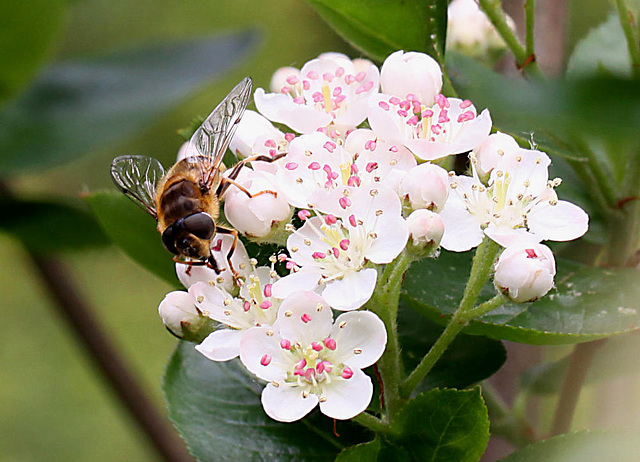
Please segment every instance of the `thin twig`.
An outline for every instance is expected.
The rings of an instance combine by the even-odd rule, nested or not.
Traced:
[[[551,432],[551,436],[567,433],[570,431],[573,418],[576,410],[579,397],[595,354],[606,340],[606,339],[577,344],[574,348],[563,382],[559,396]]]
[[[80,294],[66,267],[54,257],[46,257],[30,254],[32,260],[56,305],[60,313],[72,328],[82,345],[90,355],[91,359],[157,451],[167,461],[194,461],[164,415],[160,413],[149,399],[138,381],[92,313],[92,309]]]

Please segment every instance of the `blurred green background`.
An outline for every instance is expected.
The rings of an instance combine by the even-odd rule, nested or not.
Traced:
[[[206,115],[241,78],[247,75],[253,76],[255,86],[267,87],[273,70],[284,65],[298,66],[325,51],[342,51],[354,56],[358,55],[336,35],[303,0],[211,0],[207,1],[143,0],[136,2],[121,0],[76,0],[63,7],[61,27],[53,32],[54,44],[46,50],[45,63],[140,46],[250,29],[256,33],[255,44],[246,57],[228,68],[217,80],[204,85],[186,100],[164,113],[135,136],[93,151],[76,161],[46,171],[24,172],[4,180],[20,197],[67,196],[76,198],[81,192],[113,188],[108,173],[110,162],[117,155],[128,153],[152,155],[167,165],[171,163],[182,141],[175,131],[185,126],[197,115]],[[0,337],[0,461],[71,461],[158,460],[158,456],[148,445],[126,413],[95,371],[69,329],[57,315],[19,242],[6,234],[0,234],[0,256],[4,264],[0,269],[1,312],[5,331]],[[141,377],[149,395],[164,410],[161,382],[164,366],[175,344],[174,338],[167,334],[157,314],[157,304],[172,287],[134,264],[113,246],[80,252],[68,252],[63,255],[87,298],[96,309],[96,314],[121,351]],[[591,0],[587,2],[573,2],[568,33],[569,46],[589,28],[603,18],[606,1]],[[38,0],[44,9],[60,2]],[[551,357],[558,356],[561,349],[550,349]],[[4,8],[13,0],[3,0]],[[51,32],[42,26],[43,35]]]

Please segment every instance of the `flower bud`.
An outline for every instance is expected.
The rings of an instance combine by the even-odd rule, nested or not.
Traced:
[[[540,244],[518,244],[507,247],[501,254],[495,267],[494,286],[514,301],[520,303],[533,301],[545,295],[554,285],[553,280],[556,272],[554,255],[547,246]]]
[[[197,309],[193,295],[183,291],[175,291],[167,294],[159,306],[158,311],[167,329],[174,335],[179,338],[200,343],[207,335],[213,331],[213,321]]]
[[[448,8],[447,47],[474,57],[482,58],[491,61],[500,56],[507,46],[485,14],[474,0],[452,0]],[[506,21],[510,29],[515,30],[515,24],[511,17],[506,16]]]
[[[476,164],[477,171],[481,177],[485,177],[497,166],[499,162],[506,154],[508,155],[521,149],[515,139],[504,133],[498,132],[488,136],[474,152],[477,163]]]
[[[282,233],[282,229],[292,216],[293,210],[282,194],[278,193],[273,176],[268,173],[244,169],[236,181],[250,192],[254,197],[249,197],[245,192],[232,185],[226,194],[224,208],[226,218],[233,227],[241,233],[259,242],[279,242]]]
[[[438,63],[425,53],[396,51],[387,57],[382,66],[380,80],[383,93],[405,98],[409,95],[415,95],[421,103],[428,106],[433,104],[435,96],[440,93],[442,86],[442,72]]]
[[[400,196],[409,200],[412,209],[416,210],[425,208],[437,212],[442,210],[447,199],[449,191],[449,179],[447,171],[443,168],[429,162],[425,162],[411,169],[403,179],[400,185]]]
[[[281,67],[274,72],[270,82],[270,90],[275,93],[288,92],[292,90],[296,86],[300,76],[300,70],[293,67]]]
[[[410,235],[410,241],[413,245],[413,250],[425,251],[427,255],[438,247],[444,233],[444,223],[442,219],[438,214],[426,209],[419,209],[412,212],[406,219]]]

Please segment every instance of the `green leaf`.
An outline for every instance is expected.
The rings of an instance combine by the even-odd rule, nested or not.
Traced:
[[[346,40],[373,59],[382,61],[390,54],[398,50],[426,52],[442,63],[446,29],[447,0],[412,0],[396,1],[360,0],[308,0],[324,20],[328,23]]]
[[[95,57],[63,62],[50,66],[23,95],[7,104],[0,113],[0,172],[5,173],[25,169],[44,168],[67,162],[91,151],[134,134],[155,118],[241,58],[255,41],[253,34],[247,32],[228,36],[195,40],[183,43],[158,45]]]
[[[640,81],[610,77],[597,77],[580,79],[531,82],[509,78],[496,73],[467,57],[452,52],[447,54],[447,66],[451,80],[461,97],[471,99],[478,108],[489,108],[494,125],[501,130],[516,134],[532,133],[536,142],[542,134],[541,140],[550,139],[560,146],[571,147],[574,139],[598,140],[616,145],[632,144],[637,147],[637,132],[635,128],[640,122]],[[621,163],[626,159],[626,155],[619,155]],[[606,94],[606,104],[603,104],[602,96]]]
[[[61,201],[43,200],[3,199],[0,203],[0,229],[13,235],[32,251],[39,253],[47,253],[82,249],[106,245],[109,241],[100,226],[91,213],[76,204]]]
[[[557,289],[536,302],[525,304],[507,304],[470,323],[465,333],[485,335],[492,338],[537,345],[568,344],[584,342],[636,330],[640,324],[640,274],[637,270],[625,268],[610,269],[588,268],[558,260],[558,272],[556,276]],[[407,305],[438,324],[445,324],[458,305],[468,277],[471,257],[470,252],[464,253],[443,252],[437,260],[427,259],[414,264],[406,275],[403,298]],[[482,289],[481,300],[489,299],[496,293],[493,284],[489,283]]]
[[[412,460],[439,462],[476,462],[484,452],[489,438],[489,421],[487,411],[480,393],[480,389],[477,387],[471,390],[435,389],[419,395],[399,411],[392,424],[392,441],[402,446],[410,453]]]
[[[592,384],[618,377],[640,374],[640,362],[635,360],[640,354],[640,332],[633,332],[611,338],[602,344],[596,351],[586,379],[586,384]],[[535,366],[526,371],[520,376],[519,383],[520,388],[529,392],[537,394],[548,394],[558,392],[561,386],[570,357],[567,356],[556,361],[548,362]]]
[[[613,11],[602,24],[592,30],[581,40],[577,43],[567,65],[567,77],[583,77],[591,75],[615,75],[621,77],[631,77],[631,65],[629,52],[624,33],[621,26],[618,14]]]
[[[237,360],[226,362],[214,362],[207,359],[195,350],[192,344],[181,342],[170,360],[165,375],[163,388],[168,402],[170,416],[195,457],[203,461],[232,461],[255,460],[288,461],[331,461],[345,445],[357,444],[367,439],[356,424],[341,421],[337,423],[338,439],[333,434],[333,421],[315,411],[301,422],[285,424],[271,420],[263,411],[260,401],[261,385],[251,378]]]
[[[380,439],[376,439],[372,441],[349,447],[341,451],[336,458],[334,462],[368,462],[377,460],[381,447]]]
[[[0,82],[0,105],[24,86],[29,81],[48,55],[51,48],[59,34],[67,7],[67,2],[63,0],[31,0],[29,1],[15,1],[3,2],[0,8],[0,16],[4,19],[0,28]]]
[[[573,433],[558,436],[538,442],[519,450],[500,460],[504,462],[538,462],[542,461],[569,462],[636,461],[640,452],[640,434],[636,432],[587,431]]]
[[[506,360],[506,350],[500,341],[494,340],[481,336],[459,335],[449,347],[424,380],[420,386],[419,391],[425,391],[436,387],[465,388],[489,377],[499,370]],[[405,303],[401,302],[398,318],[398,329],[404,366],[409,371],[416,367],[419,362],[440,335],[442,328],[411,309]]]
[[[96,192],[85,197],[98,221],[112,242],[119,247],[130,257],[140,265],[173,285],[179,285],[175,271],[175,266],[171,254],[166,251],[162,245],[160,236],[156,229],[156,223],[154,219],[139,208],[123,194],[112,192]]]

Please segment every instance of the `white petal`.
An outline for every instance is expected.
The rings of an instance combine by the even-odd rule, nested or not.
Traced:
[[[447,250],[452,251],[461,252],[469,250],[479,245],[482,241],[484,235],[478,218],[467,211],[465,203],[460,198],[457,194],[450,194],[443,210],[440,214],[445,226],[444,233],[441,242],[441,246]]]
[[[300,419],[309,413],[318,403],[318,398],[316,394],[311,394],[304,398],[302,394],[302,390],[298,387],[290,387],[282,384],[277,387],[269,382],[263,391],[261,398],[262,405],[267,415],[275,420],[283,422],[292,422]]]
[[[272,294],[274,298],[284,299],[295,292],[299,291],[314,290],[317,286],[321,276],[318,272],[300,270],[300,271],[290,274],[276,281],[272,286]]]
[[[532,245],[540,242],[540,238],[529,232],[523,228],[519,228],[515,229],[506,227],[495,227],[492,222],[484,231],[485,234],[495,242],[504,247],[508,247],[518,245],[524,245],[528,244]]]
[[[347,379],[337,379],[324,389],[326,401],[320,403],[320,408],[321,412],[331,418],[342,420],[349,419],[365,411],[370,402],[373,395],[373,385],[370,378],[363,372],[359,369],[355,369],[351,378]]]
[[[399,216],[392,220],[381,220],[373,230],[378,235],[365,255],[371,262],[380,264],[389,263],[395,259],[402,251],[406,245],[409,235],[407,222]]]
[[[189,287],[189,292],[192,296],[197,306],[203,313],[206,312],[210,318],[235,328],[243,327],[241,317],[237,316],[233,316],[238,301],[234,300],[232,296],[225,291],[208,283],[203,282],[199,282]],[[231,311],[231,315],[227,314]]]
[[[374,291],[377,279],[377,271],[373,268],[366,268],[359,271],[346,274],[342,279],[332,281],[327,283],[322,293],[322,295],[330,306],[337,310],[347,311],[357,309],[364,305],[371,297]]]
[[[293,342],[299,342],[303,345],[308,345],[313,342],[321,340],[327,337],[331,330],[333,318],[331,308],[327,302],[320,296],[313,292],[296,292],[285,299],[280,306],[278,314],[278,318],[274,326],[279,330],[280,336]]]
[[[277,381],[286,379],[286,373],[290,365],[280,345],[281,337],[270,327],[254,327],[244,332],[240,341],[239,350],[240,348],[239,356],[244,366],[252,373],[261,379],[268,381]],[[269,359],[268,364],[264,365],[266,357]]]
[[[195,349],[209,359],[215,361],[227,361],[239,356],[239,345],[243,332],[239,330],[229,329],[221,329],[211,333],[200,345],[196,345]]]
[[[556,205],[552,206],[547,203],[543,203],[533,208],[528,215],[527,223],[530,231],[542,240],[567,241],[575,239],[586,233],[588,226],[589,217],[584,210],[572,203],[565,201],[558,201]]]
[[[341,314],[334,323],[331,335],[338,345],[333,358],[333,363],[344,363],[353,368],[363,369],[377,362],[384,352],[387,340],[387,334],[385,326],[381,319],[373,313],[368,311],[355,311]]]

